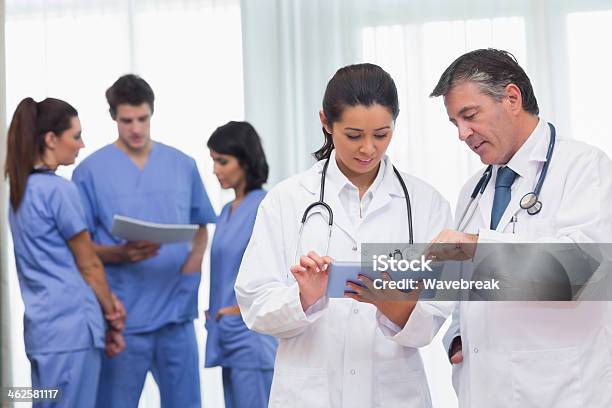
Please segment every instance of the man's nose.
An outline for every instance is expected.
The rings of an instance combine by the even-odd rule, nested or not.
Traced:
[[[465,142],[467,138],[471,136],[474,133],[470,126],[464,123],[459,123],[458,126],[458,135],[460,140],[464,142]]]

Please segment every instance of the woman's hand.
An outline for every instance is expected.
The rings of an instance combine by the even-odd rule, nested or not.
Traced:
[[[300,292],[300,298],[303,310],[305,311],[317,301],[325,295],[328,281],[329,265],[333,262],[332,258],[325,256],[319,256],[315,251],[310,251],[307,255],[301,257],[299,265],[293,265],[290,269],[298,284]]]
[[[117,331],[113,329],[109,329],[106,333],[105,350],[106,355],[110,358],[114,357],[118,354],[125,349],[125,341],[121,333],[122,332]]]
[[[124,306],[114,293],[112,293],[111,296],[114,308],[114,312],[111,314],[106,314],[105,318],[111,328],[117,331],[122,331],[125,326],[126,312]]]
[[[357,293],[345,292],[345,296],[361,302],[369,303],[377,307],[378,310],[390,320],[402,328],[405,326],[417,303],[422,287],[420,281],[416,286],[417,288],[407,293],[396,289],[390,289],[385,286],[381,289],[376,289],[372,280],[363,275],[359,275],[358,280],[364,285],[360,285],[352,282],[347,282],[347,286]],[[387,273],[381,273],[383,281],[390,281],[391,279]]]

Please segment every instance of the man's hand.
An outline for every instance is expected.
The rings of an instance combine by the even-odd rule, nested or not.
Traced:
[[[461,337],[455,337],[452,342],[451,345],[449,353],[451,363],[454,364],[458,364],[462,362],[463,361],[462,344]]]
[[[426,258],[436,261],[445,261],[449,260],[462,261],[474,258],[478,240],[478,235],[465,233],[449,229],[445,229],[438,234],[431,242],[428,246],[425,252]]]
[[[124,306],[121,301],[117,298],[115,294],[111,294],[112,299],[114,308],[114,313],[105,315],[105,318],[111,328],[117,331],[122,331],[125,326],[126,312]]]
[[[125,349],[125,342],[121,332],[117,331],[113,329],[109,329],[106,333],[105,352],[108,357],[111,358],[115,357],[118,354]]]
[[[123,263],[129,263],[138,262],[152,257],[157,255],[161,245],[150,241],[130,241],[117,247],[120,254],[120,258]]]

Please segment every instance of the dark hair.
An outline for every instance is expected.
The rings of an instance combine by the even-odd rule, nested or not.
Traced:
[[[148,103],[151,109],[152,114],[154,110],[154,101],[155,97],[152,89],[146,81],[137,75],[131,74],[127,74],[119,78],[106,92],[106,98],[109,105],[109,111],[112,118],[116,120],[116,115],[117,107],[122,104],[126,104],[134,106],[138,106],[144,103]]]
[[[59,135],[71,127],[71,119],[79,115],[76,109],[66,102],[55,98],[47,98],[39,103],[28,97],[22,100],[18,105],[13,116],[8,132],[6,160],[4,173],[5,178],[9,178],[10,188],[10,200],[13,210],[17,210],[25,193],[27,181],[37,159],[42,158],[46,147],[44,138],[47,132],[52,132]]]
[[[268,179],[269,168],[261,142],[260,138],[253,126],[247,122],[230,121],[226,124],[217,128],[212,134],[207,142],[207,147],[212,150],[220,154],[230,155],[236,157],[240,165],[244,169],[246,176],[246,192],[260,188]]]
[[[323,112],[330,126],[340,118],[345,108],[363,105],[367,107],[377,104],[389,109],[394,121],[399,113],[399,106],[397,89],[391,76],[379,66],[368,63],[363,63],[341,67],[330,80],[327,85],[322,104]],[[312,155],[318,160],[327,159],[334,147],[332,136],[323,127],[323,133],[325,138],[324,145]]]
[[[507,51],[494,49],[479,49],[465,54],[457,58],[444,72],[429,97],[446,96],[455,85],[464,82],[473,82],[478,85],[482,92],[498,101],[502,100],[507,84],[515,84],[521,91],[523,110],[537,116],[539,109],[530,80],[513,55]]]

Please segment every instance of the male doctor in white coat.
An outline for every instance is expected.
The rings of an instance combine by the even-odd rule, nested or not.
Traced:
[[[443,96],[449,119],[458,129],[459,138],[487,165],[492,165],[492,176],[471,219],[461,231],[444,230],[432,242],[451,244],[432,246],[435,255],[440,258],[476,261],[485,243],[611,243],[612,238],[612,164],[609,158],[597,148],[558,135],[539,197],[543,207],[537,215],[530,215],[520,207],[520,198],[533,191],[545,162],[551,137],[551,129],[546,121],[538,117],[539,110],[530,80],[511,54],[495,49],[482,49],[467,53],[453,62],[442,75],[431,96]],[[445,345],[453,365],[453,381],[461,407],[514,407],[545,408],[612,407],[612,331],[610,327],[610,307],[608,302],[466,302],[458,302],[451,327],[445,338]],[[483,171],[479,171],[463,186],[456,211],[457,224]]]

